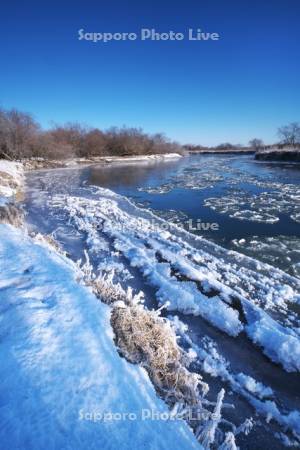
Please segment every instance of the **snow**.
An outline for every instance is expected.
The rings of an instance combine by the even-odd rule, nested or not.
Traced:
[[[139,268],[151,284],[158,288],[157,295],[160,304],[168,303],[168,310],[179,310],[187,314],[200,315],[211,323],[232,336],[236,336],[242,329],[242,325],[238,318],[237,312],[224,303],[218,296],[209,299],[204,295],[198,291],[194,283],[188,282],[177,281],[175,277],[171,275],[171,269],[169,265],[157,262],[156,257],[156,244],[164,257],[172,255],[161,244],[157,244],[151,237],[148,242],[152,244],[153,250],[145,249],[145,243],[135,238],[136,231],[130,226],[131,217],[127,216],[120,224],[109,223],[104,227],[104,231],[115,238],[114,246],[116,250],[121,251],[130,262],[133,267]],[[101,212],[99,208],[96,216],[89,207],[93,208],[98,206],[102,207],[102,211],[108,212],[114,208],[114,215],[119,214],[118,210],[113,207],[117,204],[102,199],[97,202],[80,200],[75,198],[66,199],[67,203],[66,209],[68,209],[72,218],[76,223],[79,229],[84,230],[89,234],[88,241],[90,243],[95,229],[93,223],[99,222]],[[146,227],[150,225],[143,220],[141,229],[141,233],[144,234]],[[54,206],[59,204],[59,200],[56,196],[53,201]],[[94,241],[94,245],[98,246],[97,237]],[[180,255],[176,254],[177,261],[179,261]],[[168,235],[168,231],[164,234]]]
[[[242,386],[250,392],[257,395],[261,399],[265,397],[272,397],[274,394],[271,388],[269,387],[264,386],[261,382],[256,381],[255,379],[250,376],[243,373],[239,373],[236,377],[236,379],[241,385]]]
[[[106,162],[117,163],[125,163],[150,162],[155,162],[153,161],[160,162],[166,160],[170,160],[179,159],[183,156],[182,155],[177,153],[168,153],[164,154],[142,155],[123,157],[119,157],[111,156],[100,158]]]
[[[242,330],[242,325],[238,318],[238,313],[222,302],[218,296],[209,299],[198,290],[194,283],[181,281],[177,281],[175,277],[171,275],[171,271],[169,266],[162,263],[155,263],[155,252],[146,252],[143,248],[139,248],[137,242],[134,249],[123,240],[116,241],[116,248],[122,252],[129,260],[132,266],[140,269],[152,285],[158,288],[157,295],[160,304],[164,304],[168,303],[168,310],[178,310],[187,314],[200,315],[217,327],[230,335],[235,336]]]
[[[117,354],[109,321],[110,317],[109,308],[96,299],[89,289],[78,283],[80,273],[74,264],[48,247],[34,241],[9,225],[0,225],[0,270],[1,274],[0,297],[1,342],[0,435],[2,448],[22,448],[39,449],[43,448],[86,449],[140,449],[146,447],[150,449],[187,449],[200,447],[187,425],[180,420],[141,420],[142,410],[168,414],[167,407],[157,396],[145,371],[128,363]],[[129,420],[128,413],[136,414],[137,420]]]
[[[14,162],[0,159],[0,205],[6,204],[4,198],[2,197],[6,198],[13,197],[21,186],[23,182],[23,167],[21,163]]]
[[[265,313],[257,308],[252,307],[249,315],[255,311],[256,317],[255,321],[248,321],[251,323],[246,328],[247,333],[253,341],[263,347],[264,353],[273,361],[282,364],[286,371],[291,372],[296,371],[300,371],[300,339],[296,332],[279,324]]]
[[[16,180],[21,180],[22,166],[22,164],[21,163],[5,160],[0,160],[0,172],[6,173],[7,174],[14,178]]]

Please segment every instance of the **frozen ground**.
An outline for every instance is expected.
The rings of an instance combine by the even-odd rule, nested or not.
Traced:
[[[284,445],[299,445],[300,428],[299,401],[300,339],[299,305],[300,297],[300,280],[269,265],[235,252],[226,250],[202,238],[190,234],[174,227],[168,230],[164,229],[166,221],[136,206],[126,198],[107,189],[88,186],[81,182],[85,179],[82,171],[58,171],[49,173],[33,174],[29,182],[28,201],[29,221],[36,226],[53,232],[73,258],[81,254],[83,248],[88,251],[95,270],[108,271],[115,269],[117,280],[136,289],[143,289],[147,295],[148,306],[166,305],[171,320],[176,321],[183,346],[194,349],[195,357],[195,366],[201,373],[206,375],[213,394],[223,387],[227,390],[225,401],[234,404],[235,409],[227,413],[229,419],[238,424],[242,419],[254,415],[256,431],[237,443],[243,449],[264,449],[271,445],[273,449],[280,449]],[[153,219],[156,225],[153,229]]]
[[[167,413],[167,407],[156,395],[146,373],[137,366],[133,366],[120,357],[116,350],[109,321],[109,309],[96,299],[87,288],[78,283],[79,272],[74,264],[53,251],[46,245],[35,242],[21,231],[6,225],[0,225],[0,313],[1,331],[0,440],[2,449],[112,449],[181,449],[200,448],[189,428],[181,421],[141,420],[142,409],[156,413]],[[119,413],[110,420],[108,413]],[[128,412],[132,413],[133,420],[128,419]],[[119,419],[124,414],[125,420]]]

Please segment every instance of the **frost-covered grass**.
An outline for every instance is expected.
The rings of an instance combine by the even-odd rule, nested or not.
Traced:
[[[177,343],[176,335],[169,322],[160,317],[157,312],[146,310],[141,304],[127,307],[114,307],[111,320],[116,337],[116,343],[122,354],[131,362],[140,364],[148,370],[151,379],[162,396],[174,404],[178,401],[188,404],[197,404],[200,398],[198,387],[200,383],[200,376],[192,373],[187,370],[184,364],[184,355]]]

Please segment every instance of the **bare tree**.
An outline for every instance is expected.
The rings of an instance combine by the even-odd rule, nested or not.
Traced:
[[[86,157],[105,156],[107,153],[107,141],[106,137],[104,133],[98,129],[92,129],[85,134],[81,144],[79,155],[81,157]]]
[[[249,146],[253,148],[256,152],[257,151],[263,147],[264,145],[264,144],[263,140],[256,138],[253,139],[249,141]]]
[[[8,111],[4,110],[0,110],[0,157],[1,155],[14,159],[18,159],[31,156],[33,149],[36,144],[38,135],[40,128],[38,123],[34,120],[30,114],[24,113],[14,109]]]
[[[216,149],[220,150],[224,150],[228,149],[233,150],[237,148],[237,146],[233,144],[226,142],[227,143],[222,143],[215,147]]]
[[[49,130],[43,131],[37,122],[28,114],[15,110],[0,110],[0,158],[23,159],[21,158],[42,157],[48,159],[63,159],[75,157],[86,157],[106,155],[113,155],[117,156],[169,153],[183,151],[182,147],[178,144],[169,140],[162,134],[149,135],[139,128],[115,127],[104,132],[96,128],[90,128],[77,123],[67,123],[63,125],[54,124]]]
[[[282,143],[293,146],[295,146],[300,143],[300,123],[298,122],[293,122],[285,126],[280,127],[278,130],[278,135],[280,138]]]

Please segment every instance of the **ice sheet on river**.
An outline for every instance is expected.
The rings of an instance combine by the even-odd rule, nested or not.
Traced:
[[[172,226],[169,231],[165,229],[165,221],[144,210],[138,208],[127,199],[106,189],[96,188],[94,200],[81,197],[58,195],[49,199],[50,206],[64,210],[74,227],[88,234],[90,246],[97,245],[98,235],[108,237],[114,250],[119,252],[130,262],[131,266],[138,268],[145,278],[156,290],[157,301],[168,306],[168,310],[177,310],[185,314],[199,315],[215,327],[231,336],[237,337],[240,333],[246,334],[253,344],[260,347],[266,356],[283,367],[287,371],[300,371],[300,340],[298,315],[294,312],[289,311],[289,304],[298,305],[300,301],[300,280],[270,266],[235,252],[226,250],[212,243]],[[153,229],[153,218],[157,223]]]

